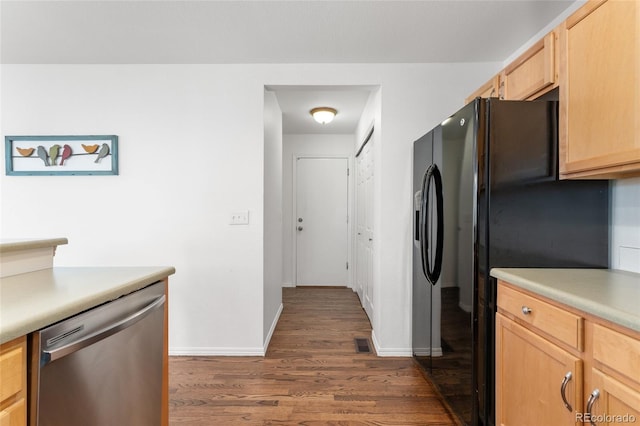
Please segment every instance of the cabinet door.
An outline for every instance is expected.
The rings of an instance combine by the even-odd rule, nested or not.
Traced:
[[[581,360],[504,316],[497,313],[496,324],[496,424],[509,426],[566,425],[578,425],[582,423],[576,418],[576,413],[582,412],[582,390],[583,366]],[[564,391],[565,398],[571,407],[571,411],[564,405],[561,392],[563,381],[567,373],[571,373],[571,379],[567,381]]]
[[[0,426],[26,426],[26,409],[25,400],[26,399],[22,398],[17,401],[11,405],[0,412]]]
[[[486,98],[495,97],[499,97],[499,93],[500,75],[498,74],[484,84],[480,87],[474,92],[465,99],[465,105],[472,101],[477,97]]]
[[[593,388],[598,390],[598,396],[593,398],[595,399],[592,406],[591,413],[585,413],[585,424],[610,425],[617,425],[627,423],[632,424],[640,420],[640,392],[625,385],[597,369],[592,369],[592,380]]]
[[[565,21],[561,34],[560,105],[560,172],[563,177],[621,177],[640,174],[640,86],[639,82],[640,66],[640,2],[624,0],[591,0]]]
[[[555,54],[555,34],[553,31],[530,48],[517,59],[504,69],[504,99],[511,100],[523,100],[537,97],[556,86],[557,76]]]
[[[26,406],[25,402],[26,392],[26,379],[27,375],[26,364],[26,355],[27,351],[26,336],[18,338],[0,345],[0,407],[4,407],[0,413],[0,426],[22,426],[26,425]]]

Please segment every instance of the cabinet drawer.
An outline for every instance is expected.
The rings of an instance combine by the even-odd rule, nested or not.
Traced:
[[[26,355],[23,346],[17,346],[8,348],[0,352],[0,402],[1,402],[20,392],[23,386],[23,375],[26,374],[24,367],[24,360]]]
[[[531,296],[525,294],[499,283],[498,296],[498,307],[507,313],[551,336],[567,344],[571,347],[581,351],[583,350],[584,344],[583,338],[584,332],[584,319],[580,316],[554,306],[546,302]]]
[[[638,340],[598,324],[594,324],[593,329],[593,355],[594,359],[602,363],[608,367],[623,374],[640,385],[640,340]]]

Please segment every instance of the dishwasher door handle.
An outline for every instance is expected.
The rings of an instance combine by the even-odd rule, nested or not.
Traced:
[[[166,296],[162,295],[146,306],[134,313],[78,340],[70,342],[63,346],[50,350],[42,350],[40,358],[40,365],[41,367],[49,363],[79,350],[92,344],[108,337],[122,330],[127,328],[145,318],[150,312],[163,306]]]

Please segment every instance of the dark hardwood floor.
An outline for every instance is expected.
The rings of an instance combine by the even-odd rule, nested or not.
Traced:
[[[371,326],[354,292],[345,288],[311,288],[283,288],[284,308],[265,357],[171,357],[169,369],[170,393],[170,425],[177,425],[392,425],[453,425],[458,424],[442,403],[440,398],[412,358],[377,357],[371,344],[372,353],[357,353],[354,338],[370,338]]]

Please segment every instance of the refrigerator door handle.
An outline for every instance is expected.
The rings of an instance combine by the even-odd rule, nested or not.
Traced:
[[[422,266],[424,276],[428,279],[428,269],[427,265],[428,261],[428,246],[427,239],[429,234],[428,231],[427,213],[429,209],[429,198],[427,192],[427,187],[429,184],[429,173],[431,168],[430,166],[423,176],[421,191],[421,198],[419,216],[419,235],[420,255]]]
[[[427,170],[423,178],[422,191],[423,195],[420,212],[420,243],[423,271],[426,277],[431,284],[435,285],[440,276],[442,267],[443,247],[443,234],[444,230],[443,219],[443,187],[441,174],[436,164],[432,164]],[[431,180],[434,184],[437,221],[435,255],[434,264],[431,266],[429,252],[429,238],[431,234],[429,232],[428,213],[431,194]]]

